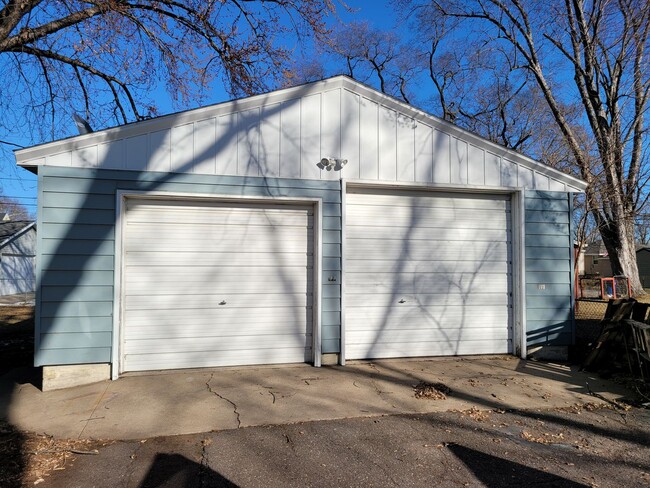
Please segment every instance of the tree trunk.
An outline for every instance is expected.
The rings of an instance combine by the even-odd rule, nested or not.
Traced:
[[[633,219],[621,219],[619,220],[610,220],[600,227],[601,235],[611,264],[613,276],[622,275],[628,277],[633,297],[634,296],[646,294],[644,290],[639,277],[634,240],[634,223]],[[598,222],[600,215],[595,217]]]

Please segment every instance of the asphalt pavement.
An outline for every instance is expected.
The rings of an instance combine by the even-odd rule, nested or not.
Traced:
[[[113,487],[280,487],[523,487],[644,487],[650,485],[650,411],[587,407],[513,412],[482,411],[477,409],[415,415],[398,415],[243,428],[203,434],[116,442],[99,450],[99,454],[78,456],[62,470],[55,471],[42,482],[42,487],[66,488]]]

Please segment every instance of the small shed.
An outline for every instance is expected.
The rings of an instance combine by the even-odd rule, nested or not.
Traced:
[[[637,264],[639,275],[641,282],[642,286],[646,289],[650,289],[650,246],[639,245],[636,250]]]
[[[0,221],[0,296],[34,292],[35,287],[36,227],[36,223],[29,221]]]
[[[17,164],[38,173],[38,279],[35,364],[44,367],[44,388],[56,387],[60,378],[85,382],[133,371],[297,362],[343,364],[350,359],[485,354],[565,353],[574,338],[571,193],[585,190],[584,182],[461,129],[342,75],[331,79],[91,133],[16,151]]]
[[[611,263],[609,259],[608,253],[603,242],[599,240],[587,245],[583,251],[584,261],[584,274],[589,275],[597,275],[603,277],[609,277],[613,276]]]

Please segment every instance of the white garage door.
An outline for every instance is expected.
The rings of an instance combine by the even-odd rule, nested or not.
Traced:
[[[467,195],[456,193],[428,193],[413,191],[387,191],[356,189],[347,194],[346,215],[346,355],[348,359],[496,353],[507,353],[512,351],[511,229],[510,202],[508,196]]]
[[[123,232],[122,371],[129,371],[312,361],[313,211],[310,207],[248,203],[182,202],[147,199],[127,199],[126,221]]]

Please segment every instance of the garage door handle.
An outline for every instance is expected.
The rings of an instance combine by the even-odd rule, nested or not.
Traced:
[[[406,303],[406,300],[404,299],[400,299],[398,303],[403,304],[401,303]]]
[[[226,305],[226,301],[224,300],[220,302],[219,305]]]

